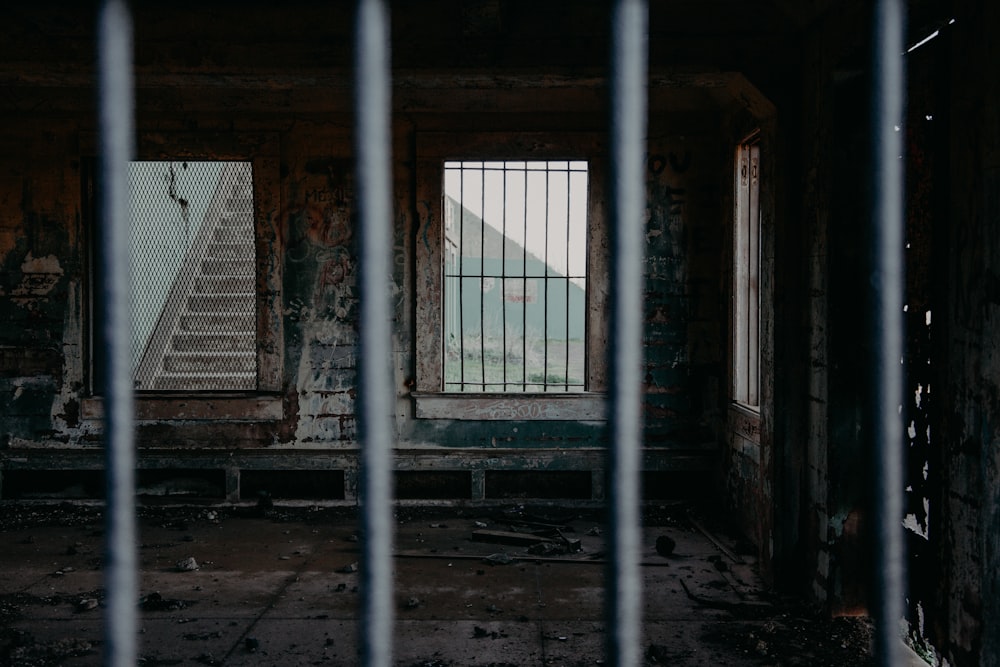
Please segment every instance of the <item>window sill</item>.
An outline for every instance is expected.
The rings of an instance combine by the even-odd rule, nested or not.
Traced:
[[[413,393],[416,417],[422,419],[560,421],[606,421],[606,397],[605,393],[522,394],[423,393]]]
[[[266,395],[232,396],[222,395],[195,397],[188,395],[183,397],[135,395],[134,400],[134,413],[136,421],[275,421],[283,418],[283,406],[280,396]],[[84,398],[81,407],[81,417],[86,420],[98,420],[104,417],[104,401],[102,397]]]
[[[754,442],[760,442],[761,419],[760,410],[758,406],[752,407],[736,402],[730,403],[729,416],[729,420],[732,431],[737,434]]]

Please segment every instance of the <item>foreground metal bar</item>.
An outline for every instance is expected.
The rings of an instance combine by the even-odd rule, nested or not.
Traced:
[[[875,351],[872,372],[871,434],[874,440],[875,566],[876,575],[874,596],[876,625],[874,648],[877,664],[888,667],[900,664],[902,644],[898,625],[904,614],[903,453],[904,440],[900,407],[903,403],[903,258],[904,254],[903,171],[905,87],[904,50],[904,12],[901,0],[879,0],[875,6],[873,44],[873,88],[872,95],[873,179],[872,184],[873,264],[872,339]]]
[[[611,227],[613,248],[612,267],[610,384],[611,389],[609,462],[610,478],[610,552],[606,604],[609,664],[625,666],[638,665],[641,633],[639,559],[639,512],[640,406],[643,239],[645,212],[645,185],[643,165],[646,136],[647,33],[648,8],[643,0],[617,0],[612,13],[611,96]]]
[[[103,340],[106,357],[105,374],[106,522],[105,591],[105,665],[135,667],[137,652],[137,571],[134,482],[135,463],[133,425],[133,405],[130,348],[130,244],[128,168],[133,152],[132,28],[128,7],[119,0],[106,0],[99,11],[97,36],[98,40],[99,112],[102,204],[99,226],[102,240],[100,250]]]
[[[392,585],[391,456],[392,437],[391,418],[394,401],[391,379],[391,360],[389,291],[391,235],[390,88],[389,23],[388,10],[383,0],[359,0],[356,27],[355,116],[360,252],[360,294],[359,426],[361,438],[362,580],[362,603],[359,645],[361,663],[370,667],[388,667],[391,661],[393,629]]]

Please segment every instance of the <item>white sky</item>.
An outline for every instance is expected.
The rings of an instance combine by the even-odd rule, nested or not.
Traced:
[[[445,193],[490,225],[543,260],[554,270],[563,275],[584,276],[586,267],[587,163],[583,161],[485,162],[445,162],[444,187]]]

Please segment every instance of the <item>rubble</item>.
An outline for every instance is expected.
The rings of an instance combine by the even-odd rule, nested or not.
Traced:
[[[177,571],[184,572],[194,571],[199,569],[199,565],[194,557],[188,557],[179,561],[175,564]]]

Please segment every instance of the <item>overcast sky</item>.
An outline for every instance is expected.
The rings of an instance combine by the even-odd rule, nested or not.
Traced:
[[[564,275],[581,276],[585,274],[586,259],[587,165],[584,161],[514,162],[456,162],[445,163],[444,194],[460,202],[467,209],[539,258],[545,259],[552,269]],[[548,227],[548,249],[546,253],[546,227]]]

